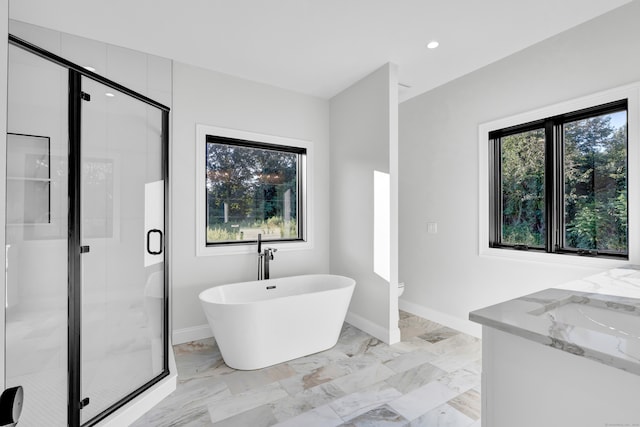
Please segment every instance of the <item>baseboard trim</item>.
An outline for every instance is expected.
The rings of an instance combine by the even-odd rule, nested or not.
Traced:
[[[395,330],[389,331],[382,327],[352,312],[348,312],[345,319],[346,322],[377,338],[386,343],[395,343],[400,341],[400,332],[399,328],[395,328]],[[175,345],[213,337],[209,324],[173,330],[172,343]]]
[[[392,344],[400,341],[400,332],[396,326],[395,330],[389,331],[388,329],[384,328],[379,325],[374,323],[367,319],[352,312],[348,312],[345,319],[346,322],[371,335],[388,344]]]
[[[482,332],[481,325],[477,324],[465,319],[461,319],[457,317],[435,310],[400,299],[399,300],[399,309],[427,319],[476,337],[481,338]]]
[[[179,329],[174,329],[172,336],[172,341],[174,345],[198,340],[212,337],[213,335],[210,328],[208,324]]]

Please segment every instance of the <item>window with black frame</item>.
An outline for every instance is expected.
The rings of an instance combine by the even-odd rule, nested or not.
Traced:
[[[229,244],[254,243],[260,233],[264,241],[303,241],[304,162],[306,154],[306,148],[277,145],[217,136],[206,135],[206,246]]]
[[[490,247],[582,255],[628,258],[628,224],[627,201],[628,197],[627,160],[627,99],[564,114],[529,123],[489,132],[490,156]]]

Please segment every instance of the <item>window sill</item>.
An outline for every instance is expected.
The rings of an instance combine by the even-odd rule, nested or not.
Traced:
[[[480,257],[486,257],[507,259],[517,261],[533,262],[551,264],[559,264],[589,268],[614,268],[626,266],[633,264],[628,260],[620,259],[580,256],[569,254],[557,254],[492,248],[487,247],[480,250]]]
[[[211,246],[198,246],[196,256],[211,256],[232,255],[253,254],[257,254],[257,243],[245,243],[247,244]],[[295,242],[262,242],[263,247],[275,248],[280,252],[308,250],[313,249],[313,244],[308,241],[297,241]]]

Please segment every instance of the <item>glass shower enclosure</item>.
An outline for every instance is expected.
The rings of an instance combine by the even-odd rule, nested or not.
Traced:
[[[6,362],[6,387],[22,385],[25,397],[20,426],[92,426],[168,375],[166,258],[165,217],[166,208],[168,108],[156,102],[15,37],[10,37],[7,157]]]

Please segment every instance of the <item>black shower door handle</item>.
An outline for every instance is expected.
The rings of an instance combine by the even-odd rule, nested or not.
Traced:
[[[162,254],[163,248],[163,233],[161,230],[157,229],[152,229],[147,232],[147,252],[152,255],[158,255]],[[157,251],[152,251],[150,246],[151,242],[151,237],[152,233],[158,233],[160,238],[159,250]]]

